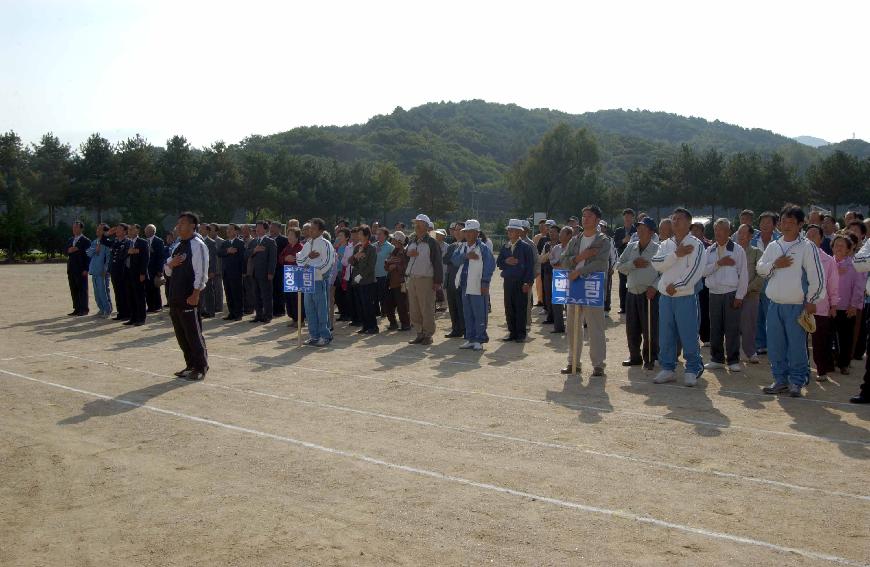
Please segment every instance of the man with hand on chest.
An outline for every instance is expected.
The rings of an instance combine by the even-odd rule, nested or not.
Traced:
[[[130,307],[130,318],[123,324],[141,326],[146,320],[146,295],[145,282],[148,276],[149,250],[148,244],[143,238],[139,237],[139,224],[132,224],[128,230],[130,243],[127,249],[127,257],[125,261],[126,285],[128,299]]]
[[[83,316],[89,313],[88,299],[88,269],[89,261],[86,252],[90,246],[90,240],[82,234],[84,225],[81,221],[75,220],[72,226],[72,237],[68,240],[65,252],[68,256],[67,267],[67,273],[69,286],[73,304],[73,310],[68,316]]]

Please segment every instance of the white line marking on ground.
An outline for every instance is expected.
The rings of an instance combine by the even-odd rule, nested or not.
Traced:
[[[733,429],[760,434],[765,434],[828,442],[861,445],[869,445],[870,441],[842,439],[796,432],[778,431],[731,424],[655,414],[651,414],[629,410],[601,407],[566,401],[556,402],[545,400],[499,394],[477,390],[472,390],[435,385],[394,378],[386,378],[349,372],[303,366],[298,363],[293,363],[291,367],[280,364],[261,361],[252,361],[242,358],[209,354],[210,357],[237,361],[253,365],[265,365],[279,368],[326,373],[346,377],[359,378],[389,383],[409,385],[422,388],[454,392],[469,395],[477,395],[513,401],[563,406],[572,409],[583,409],[618,415],[625,415],[647,419],[679,422],[694,425],[700,425],[723,430]]]
[[[408,473],[489,491],[547,503],[556,506],[640,523],[719,540],[759,547],[782,553],[796,554],[806,558],[859,567],[870,567],[862,563],[834,555],[784,546],[746,537],[667,521],[648,516],[643,516],[620,510],[608,509],[536,494],[488,483],[481,482],[439,472],[401,464],[393,463],[359,453],[330,447],[310,442],[171,410],[73,387],[1,369],[0,373],[13,377],[71,392],[149,411],[237,432],[277,441]]]
[[[67,351],[60,351],[62,352],[40,353],[42,354],[25,355],[12,357],[0,358],[0,361],[11,361],[23,359],[36,358],[41,357],[58,355],[62,355],[67,353]]]
[[[413,418],[382,413],[361,409],[292,397],[246,388],[234,387],[209,381],[202,385],[252,395],[292,402],[293,403],[412,424],[419,426],[453,431],[490,438],[562,450],[577,451],[596,456],[643,464],[652,467],[656,467],[702,475],[708,475],[777,487],[797,491],[811,491],[833,496],[870,501],[870,496],[799,485],[774,480],[711,469],[703,469],[691,467],[623,454],[600,451],[576,445],[549,442],[477,430],[460,426],[454,426]],[[61,356],[161,378],[174,378],[174,376],[165,375],[138,368],[124,366],[112,363],[69,354],[62,354]]]

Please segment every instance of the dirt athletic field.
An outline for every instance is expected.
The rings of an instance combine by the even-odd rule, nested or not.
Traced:
[[[456,350],[461,341],[441,338],[450,319],[441,315],[436,343],[429,348],[407,345],[407,332],[358,338],[342,327],[330,349],[297,348],[283,317],[266,326],[208,320],[205,325],[212,369],[203,384],[171,378],[183,364],[166,314],[150,317],[145,327],[133,328],[91,317],[72,318],[64,266],[0,266],[0,566],[213,565],[864,565],[870,563],[870,407],[845,404],[856,391],[862,369],[824,385],[810,384],[807,399],[774,398],[760,394],[770,375],[764,363],[741,374],[705,373],[697,388],[650,384],[652,373],[619,366],[627,354],[623,324],[609,326],[607,377],[591,379],[588,358],[581,378],[566,381],[558,372],[565,360],[564,337],[535,322],[528,344],[497,342],[504,332],[500,290],[494,290],[489,345],[484,353]]]

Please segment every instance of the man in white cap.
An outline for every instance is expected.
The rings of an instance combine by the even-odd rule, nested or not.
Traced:
[[[440,289],[443,279],[443,267],[441,250],[436,240],[429,235],[431,221],[426,214],[418,214],[414,221],[414,234],[410,238],[406,249],[409,260],[406,271],[408,295],[411,322],[417,332],[417,336],[408,343],[430,345],[435,331],[434,310],[435,292]]]
[[[527,334],[526,321],[529,297],[529,293],[534,282],[534,258],[532,252],[533,247],[525,242],[522,238],[524,231],[522,223],[519,219],[510,219],[506,229],[510,240],[503,247],[498,256],[497,265],[502,271],[501,276],[504,282],[504,301],[506,318],[509,334],[501,340],[508,341],[525,342]]]
[[[464,223],[456,223],[465,227],[458,231],[465,241],[459,243],[453,253],[452,263],[459,266],[455,282],[460,294],[463,307],[465,343],[459,348],[479,351],[483,350],[483,343],[488,342],[487,326],[488,318],[487,299],[491,278],[495,268],[495,260],[490,249],[479,240],[480,224],[476,219],[470,219]]]

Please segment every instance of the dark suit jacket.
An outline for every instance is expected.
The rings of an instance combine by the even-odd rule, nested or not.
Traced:
[[[267,275],[274,275],[277,267],[277,250],[275,240],[265,235],[262,240],[261,244],[265,249],[263,252],[255,253],[254,249],[257,245],[257,239],[255,238],[250,242],[248,251],[252,266],[252,275],[256,278],[266,278]]]
[[[280,253],[286,247],[290,240],[285,236],[279,235],[274,238],[275,243],[277,252]],[[279,272],[283,270],[283,264],[282,259],[276,256],[276,267]]]
[[[141,237],[137,237],[133,242],[131,246],[140,252],[137,254],[128,254],[130,265],[128,274],[132,276],[148,276],[149,254],[149,249],[147,241]]]
[[[148,277],[152,279],[159,274],[162,273],[165,254],[165,246],[163,240],[159,237],[155,235],[152,240],[149,252],[148,273]]]
[[[246,268],[246,246],[243,240],[237,236],[234,240],[227,239],[222,241],[217,251],[217,255],[221,258],[222,272],[225,277],[240,277],[245,274]],[[226,251],[230,248],[237,248],[236,254],[230,254]]]
[[[214,239],[206,236],[202,238],[209,252],[209,259],[208,274],[216,274],[218,262],[217,261],[217,245]]]
[[[125,263],[127,258],[127,250],[129,243],[127,239],[114,239],[112,242],[112,250],[111,273],[114,277],[123,277],[126,267]]]
[[[67,252],[68,257],[67,268],[67,273],[80,275],[84,272],[88,272],[89,263],[89,259],[85,253],[90,246],[91,241],[85,236],[81,235],[76,245],[77,251],[72,253]],[[73,246],[74,237],[72,237],[68,240],[66,248]]]

